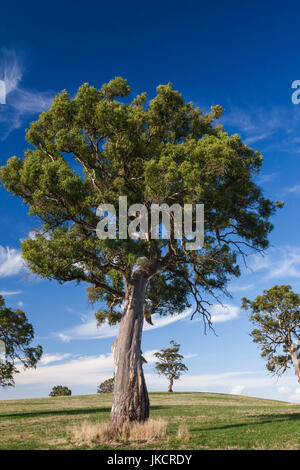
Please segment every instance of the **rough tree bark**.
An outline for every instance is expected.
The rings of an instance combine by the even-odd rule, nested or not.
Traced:
[[[173,392],[173,388],[172,390],[173,384],[173,378],[170,378],[168,392]]]
[[[300,361],[300,341],[296,342],[298,343],[292,343],[292,345],[289,350],[291,356],[295,371],[295,375],[296,374],[298,378],[298,382],[300,382],[300,367],[299,369]]]
[[[115,366],[114,398],[110,418],[110,423],[111,429],[115,432],[121,432],[124,423],[134,421],[145,421],[149,416],[149,399],[142,367],[141,350],[141,342],[143,323],[143,311],[147,278],[144,273],[140,273],[135,272],[130,280],[126,281],[126,289],[124,311],[120,325],[119,334],[113,345],[113,350]]]

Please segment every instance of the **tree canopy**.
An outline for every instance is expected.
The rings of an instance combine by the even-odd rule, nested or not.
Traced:
[[[89,294],[92,301],[104,301],[107,307],[100,309],[97,316],[99,323],[107,319],[111,325],[120,320],[125,292],[124,280],[138,266],[143,266],[149,277],[146,296],[152,303],[148,316],[156,312],[163,315],[182,311],[193,302],[196,312],[210,318],[202,293],[223,289],[230,275],[239,275],[236,253],[245,253],[249,247],[260,251],[268,246],[267,237],[272,228],[269,218],[275,211],[276,204],[265,198],[252,177],[259,172],[262,162],[261,154],[244,145],[238,135],[228,135],[221,125],[215,125],[223,112],[221,106],[213,106],[209,114],[204,114],[191,103],[185,102],[182,96],[170,84],[157,86],[157,95],[149,101],[145,92],[129,101],[130,88],[125,79],[117,77],[99,90],[87,84],[82,85],[73,100],[65,90],[56,96],[50,109],[42,113],[37,121],[32,123],[25,136],[32,147],[25,152],[24,158],[12,157],[1,170],[0,177],[5,187],[22,198],[29,207],[29,213],[41,221],[35,235],[22,242],[23,255],[32,271],[43,277],[64,282],[73,280],[90,283]],[[205,242],[202,250],[186,252],[176,240],[152,240],[110,239],[98,240],[95,230],[98,220],[96,209],[100,203],[109,203],[117,207],[120,195],[127,195],[128,204],[143,203],[149,207],[151,203],[205,203]]]
[[[18,309],[14,310],[7,307],[2,296],[0,296],[0,339],[4,345],[3,357],[0,356],[0,386],[10,386],[14,385],[14,378],[15,374],[19,373],[19,369],[20,365],[26,369],[35,367],[42,354],[42,347],[39,345],[35,347],[29,346],[34,338],[34,331],[32,326],[28,321],[24,312]],[[15,362],[19,362],[18,368]]]
[[[293,364],[294,345],[296,345],[300,338],[300,295],[293,292],[290,285],[276,285],[271,288],[263,291],[263,294],[258,296],[253,301],[243,298],[242,308],[251,310],[250,320],[255,327],[251,333],[254,342],[258,344],[261,349],[261,356],[267,360],[266,368],[273,373],[281,375]],[[300,380],[300,375],[299,364],[294,363],[295,371]]]

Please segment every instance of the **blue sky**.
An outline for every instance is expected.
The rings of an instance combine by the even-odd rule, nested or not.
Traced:
[[[170,82],[187,98],[206,111],[211,105],[220,104],[226,109],[223,122],[230,133],[238,132],[249,145],[263,153],[264,161],[261,175],[257,178],[265,193],[273,199],[284,200],[286,205],[273,219],[275,228],[271,236],[271,247],[264,257],[254,255],[248,259],[249,269],[242,268],[242,276],[228,285],[233,298],[224,299],[226,309],[215,305],[212,310],[217,336],[211,333],[204,335],[201,321],[190,321],[188,312],[178,317],[158,319],[144,331],[142,348],[148,360],[145,371],[149,390],[164,390],[167,382],[154,373],[153,351],[167,346],[171,338],[181,343],[189,371],[175,386],[175,390],[192,390],[243,394],[295,401],[300,401],[300,389],[293,371],[278,380],[267,374],[264,363],[249,336],[251,326],[245,313],[239,309],[241,296],[253,298],[264,289],[276,284],[288,283],[300,293],[300,106],[292,103],[292,82],[300,78],[298,46],[300,38],[299,21],[300,6],[287,2],[270,1],[218,1],[152,2],[146,7],[142,2],[92,2],[88,0],[84,3],[54,2],[42,6],[34,1],[7,3],[1,7],[0,28],[0,80],[5,78],[8,88],[7,103],[0,106],[0,159],[2,164],[12,155],[21,156],[27,146],[23,131],[50,103],[56,93],[65,88],[73,95],[84,81],[98,87],[117,75],[127,78],[134,94],[147,91],[150,97],[154,95],[156,85]],[[23,308],[35,329],[37,341],[44,346],[45,355],[37,370],[18,374],[15,389],[0,389],[0,399],[46,396],[54,384],[68,385],[74,394],[95,392],[98,384],[112,375],[111,345],[117,330],[105,327],[97,329],[84,287],[72,283],[63,285],[38,279],[24,269],[20,252],[20,240],[26,237],[35,226],[21,200],[10,195],[0,187],[0,291],[10,306]]]

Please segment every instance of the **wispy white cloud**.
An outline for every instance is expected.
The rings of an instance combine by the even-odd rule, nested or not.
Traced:
[[[300,184],[298,184],[287,188],[287,192],[299,194],[300,192]]]
[[[57,333],[56,335],[61,341],[66,342],[73,340],[83,340],[107,338],[116,337],[120,327],[117,325],[111,327],[106,323],[98,327],[94,315],[90,315],[87,319],[86,315],[82,317],[82,323],[75,326],[62,332]],[[153,326],[145,322],[144,325],[144,331],[148,331],[163,327],[172,323],[180,321],[188,317],[191,313],[193,309],[189,309],[180,314],[167,317],[163,317],[156,315],[152,316]]]
[[[23,292],[21,291],[10,291],[6,289],[5,289],[1,291],[0,290],[0,295],[5,296],[17,295]]]
[[[54,354],[44,354],[41,359],[39,364],[42,365],[47,365],[54,362],[58,362],[68,358],[72,355],[70,353],[58,354],[60,353],[56,353]]]
[[[16,90],[22,77],[23,72],[21,64],[17,57],[16,53],[12,50],[3,49],[1,50],[0,71],[0,79],[4,81],[5,85],[6,95],[7,95]]]
[[[257,183],[260,184],[268,183],[272,181],[277,177],[277,173],[272,173],[268,174],[262,173],[258,175],[257,174],[256,179]]]
[[[238,307],[228,304],[219,305],[221,304],[214,304],[211,309],[211,320],[213,324],[216,323],[220,323],[229,321],[237,318],[239,310]]]
[[[284,107],[276,106],[265,108],[258,106],[243,107],[233,106],[229,106],[229,110],[222,119],[223,124],[232,128],[240,134],[241,134],[246,144],[251,145],[255,143],[262,143],[272,136],[272,146],[280,145],[281,150],[292,150],[296,153],[300,150],[298,136],[298,132],[300,121],[300,111],[297,106],[288,106]]]
[[[84,340],[110,338],[118,336],[119,325],[111,326],[105,323],[98,328],[94,315],[91,315],[82,315],[82,323],[61,332],[55,333],[54,335],[64,342],[68,342],[72,340]],[[152,315],[153,326],[146,322],[144,322],[143,332],[145,332],[164,327],[173,323],[182,321],[190,317],[194,309],[190,308],[183,312],[183,313],[171,316],[166,316]],[[230,321],[238,317],[238,307],[228,304],[215,304],[210,307],[211,319],[213,323],[218,323]],[[192,321],[199,321],[202,319],[199,318]]]
[[[232,293],[244,292],[244,291],[252,289],[254,286],[254,284],[247,284],[243,285],[237,285],[229,286],[228,290]]]
[[[246,143],[251,144],[267,138],[279,130],[283,128],[284,124],[283,121],[282,110],[274,107],[268,110],[260,107],[250,107],[241,109],[240,107],[233,106],[224,116],[222,120],[224,124],[235,128],[242,133]]]
[[[22,89],[16,89],[16,93],[12,97],[9,103],[18,113],[22,116],[26,114],[34,114],[39,113],[49,107],[53,98],[52,94],[48,92],[44,92],[30,91]]]
[[[265,273],[265,279],[300,277],[300,247],[284,246],[272,248],[263,256],[259,254],[252,255],[249,259],[249,267],[253,272],[257,272],[261,271]]]
[[[51,365],[52,361],[50,357],[50,363],[46,361],[45,365],[40,365],[35,369],[28,369],[25,371],[20,370],[20,374],[16,374],[16,385],[34,384],[47,385],[52,386],[58,384],[64,384],[68,386],[77,385],[93,385],[96,387],[100,382],[113,375],[113,359],[112,354],[103,354],[96,356],[86,356],[78,357],[62,363]],[[55,355],[57,359],[60,355]]]
[[[211,315],[211,320],[213,324],[218,323],[223,323],[232,320],[236,319],[238,317],[239,309],[239,308],[233,305],[229,304],[214,304],[208,309]],[[202,321],[202,319],[200,318],[196,318],[192,321]]]
[[[2,49],[0,52],[0,80],[5,81],[6,97],[6,104],[0,106],[0,124],[2,131],[1,140],[3,140],[15,129],[21,127],[25,119],[46,109],[49,107],[53,98],[53,93],[46,91],[27,90],[21,87],[21,83],[24,71],[23,67],[20,60],[15,51]]]
[[[144,353],[143,352],[143,356],[146,360],[148,365],[149,364],[154,364],[157,360],[157,359],[154,354],[159,350],[149,350]]]
[[[24,263],[21,254],[20,250],[14,249],[15,248],[4,247],[0,245],[0,278],[1,278],[17,274],[24,268]]]

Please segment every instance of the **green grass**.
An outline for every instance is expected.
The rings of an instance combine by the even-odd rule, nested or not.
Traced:
[[[95,442],[92,448],[99,449],[205,449],[300,449],[300,406],[284,402],[230,395],[205,393],[150,393],[151,418],[164,417],[167,421],[168,438],[165,442],[132,444],[118,443],[111,447],[100,445]],[[108,421],[112,396],[108,394],[0,401],[0,449],[69,449],[78,448],[73,440],[71,430],[73,426],[83,421],[98,422]],[[178,425],[183,421],[186,423],[190,432],[190,440],[181,443],[177,436]]]

